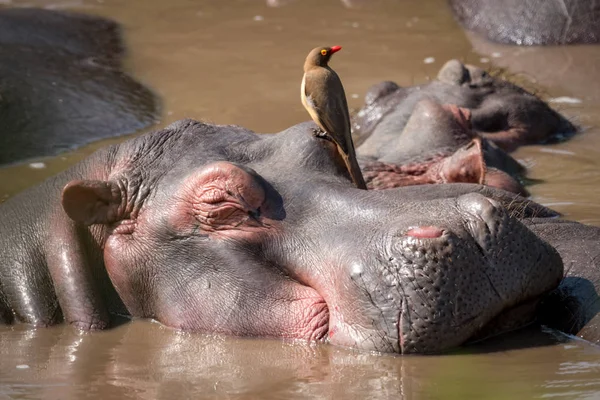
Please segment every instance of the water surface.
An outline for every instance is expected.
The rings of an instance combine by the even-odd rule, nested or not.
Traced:
[[[454,58],[488,68],[503,68],[547,99],[562,100],[554,105],[587,130],[566,143],[549,146],[528,146],[514,154],[530,168],[530,177],[545,181],[530,188],[535,200],[559,210],[569,218],[600,226],[599,186],[600,182],[600,45],[552,49],[489,46],[470,40],[455,23],[441,0],[363,2],[362,8],[348,8],[338,1],[296,0],[282,7],[269,7],[263,0],[138,0],[1,0],[7,6],[33,6],[70,9],[110,17],[122,23],[129,50],[126,69],[155,90],[164,100],[164,118],[158,127],[188,116],[221,124],[239,124],[259,132],[273,133],[308,119],[299,97],[303,61],[309,49],[319,45],[342,45],[344,49],[333,58],[332,65],[344,82],[350,107],[358,108],[368,87],[381,80],[393,80],[402,85],[422,83],[432,78],[447,59]],[[24,326],[0,327],[0,398],[28,399],[100,398],[104,399],[207,398],[368,398],[443,399],[600,398],[600,348],[576,339],[533,331],[503,337],[456,354],[439,356],[403,357],[356,352],[330,346],[180,333],[148,321],[135,321],[105,332],[82,334],[65,327],[33,330]],[[7,197],[68,167],[113,139],[56,158],[39,160],[45,168],[33,168],[28,164],[0,169],[0,198]]]

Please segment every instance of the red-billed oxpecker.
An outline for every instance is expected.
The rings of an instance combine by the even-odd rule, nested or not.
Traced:
[[[334,143],[348,170],[353,181],[358,188],[367,190],[367,188],[357,161],[351,135],[351,128],[348,108],[344,88],[338,75],[327,64],[334,53],[340,50],[340,45],[332,47],[317,47],[308,54],[304,64],[304,75],[301,87],[301,100],[311,117],[321,130],[314,133],[318,136],[326,138]]]

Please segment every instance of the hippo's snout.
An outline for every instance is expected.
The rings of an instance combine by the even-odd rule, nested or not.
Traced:
[[[470,233],[475,237],[482,237],[490,233],[490,227],[495,225],[503,214],[504,210],[497,202],[484,196],[474,193],[460,196],[457,200],[458,207],[462,212],[467,213],[474,218],[469,218],[466,220]],[[404,235],[418,239],[431,238],[440,238],[446,229],[435,226],[419,226],[408,230]]]
[[[438,223],[415,226],[394,240],[390,259],[395,276],[401,287],[401,296],[398,326],[398,342],[401,353],[435,353],[463,344],[479,332],[498,315],[522,303],[538,297],[558,284],[562,276],[562,261],[555,250],[537,237],[496,202],[482,195],[473,193],[461,196],[454,201],[458,212],[448,215],[437,214]]]

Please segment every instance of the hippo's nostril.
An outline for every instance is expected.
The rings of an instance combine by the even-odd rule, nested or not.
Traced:
[[[458,197],[457,202],[459,208],[468,213],[486,220],[494,216],[500,206],[496,201],[476,193],[471,193]]]
[[[457,198],[457,206],[464,214],[464,225],[475,240],[484,254],[490,247],[495,237],[507,221],[507,213],[505,213],[503,207],[495,201],[476,193],[471,193]]]
[[[416,238],[436,238],[441,237],[444,232],[444,230],[440,228],[433,226],[424,226],[420,227],[413,228],[406,232],[406,236],[410,236]]]

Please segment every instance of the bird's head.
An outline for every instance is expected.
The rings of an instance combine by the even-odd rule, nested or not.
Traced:
[[[327,66],[330,59],[333,54],[338,51],[341,50],[341,46],[334,46],[332,47],[317,47],[310,51],[306,59],[305,64],[305,69],[315,66]]]

